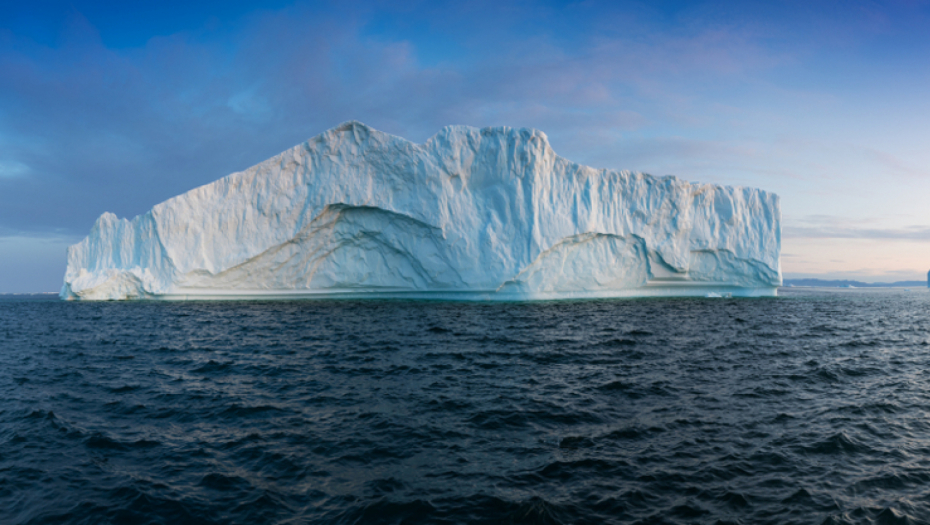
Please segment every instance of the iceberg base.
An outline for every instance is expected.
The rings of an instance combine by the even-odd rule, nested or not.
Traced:
[[[712,283],[689,283],[685,286],[650,286],[634,289],[594,291],[528,292],[499,292],[492,290],[445,291],[355,290],[310,291],[306,290],[186,290],[182,292],[159,294],[147,294],[143,296],[126,298],[130,300],[136,299],[178,301],[223,300],[272,300],[389,299],[453,301],[497,302],[502,301],[574,300],[620,298],[672,297],[706,297],[710,293],[736,297],[777,297],[777,287],[743,287]],[[62,294],[65,300],[95,299]]]

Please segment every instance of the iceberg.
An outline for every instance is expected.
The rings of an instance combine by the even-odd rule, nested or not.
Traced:
[[[447,126],[422,145],[349,121],[259,164],[155,205],[151,210],[128,221],[104,212],[85,239],[69,248],[61,298],[70,300],[394,297],[482,300],[521,300],[604,297],[689,296],[730,293],[734,296],[774,296],[782,280],[779,257],[781,237],[779,197],[758,189],[687,182],[672,176],[657,177],[642,173],[590,168],[557,156],[544,133],[529,129]]]

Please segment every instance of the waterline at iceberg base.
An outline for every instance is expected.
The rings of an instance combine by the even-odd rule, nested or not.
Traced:
[[[168,200],[129,221],[105,212],[84,240],[69,248],[62,299],[195,299],[387,297],[499,300],[701,295],[726,292],[736,296],[772,296],[780,284],[780,205],[776,195],[758,189],[691,183],[677,178],[585,167],[557,156],[542,132],[525,129],[448,126],[421,145],[350,121],[255,166]]]

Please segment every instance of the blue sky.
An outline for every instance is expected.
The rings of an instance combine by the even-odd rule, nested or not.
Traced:
[[[91,2],[86,1],[17,3],[0,7],[0,292],[56,291],[65,269],[65,247],[82,239],[104,210],[129,218],[170,197],[249,166],[349,119],[420,142],[446,125],[533,127],[545,131],[559,155],[593,166],[675,175],[688,180],[765,188],[781,195],[784,224],[782,265],[786,277],[854,278],[872,281],[924,278],[930,266],[930,91],[930,1],[717,2],[405,2],[199,2]]]

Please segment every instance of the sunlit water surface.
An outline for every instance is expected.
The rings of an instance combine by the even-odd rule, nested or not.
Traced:
[[[494,304],[381,301],[162,303],[73,303],[14,296],[0,300],[0,524],[222,523],[927,523],[930,512],[930,298],[928,291],[782,289],[781,297],[765,299],[656,299]]]

